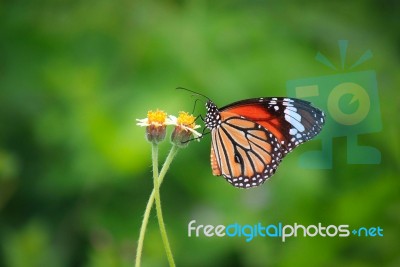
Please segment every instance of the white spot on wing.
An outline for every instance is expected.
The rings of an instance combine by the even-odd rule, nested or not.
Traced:
[[[303,132],[305,129],[302,123],[300,123],[300,121],[294,118],[293,117],[293,116],[286,114],[285,115],[285,120],[291,124],[293,126],[300,132]],[[301,116],[297,114],[298,113],[293,113],[296,114],[299,116]]]
[[[287,107],[286,109],[285,107],[284,113],[294,118],[295,120],[300,121],[301,121],[301,116],[296,112],[297,110],[296,108],[296,111],[295,111],[291,109],[290,108],[292,107]]]
[[[289,106],[285,109],[291,110],[289,111],[297,112],[297,108]]]

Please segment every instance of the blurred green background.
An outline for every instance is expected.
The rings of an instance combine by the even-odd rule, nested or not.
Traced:
[[[179,85],[208,95],[219,107],[244,98],[286,95],[286,81],[336,73],[314,59],[318,50],[338,65],[340,61],[337,40],[349,40],[348,61],[352,63],[369,48],[375,56],[355,70],[375,70],[377,74],[383,131],[360,136],[360,143],[376,147],[383,154],[380,165],[348,165],[346,161],[346,137],[334,139],[333,170],[313,170],[301,168],[298,163],[299,154],[318,147],[318,140],[302,146],[285,159],[274,177],[260,188],[239,191],[220,178],[212,176],[209,162],[210,136],[179,152],[161,188],[165,220],[177,266],[400,266],[400,226],[399,138],[400,34],[400,9],[397,1],[310,1],[304,3],[273,1],[64,1],[1,1],[0,8],[0,266],[20,267],[41,266],[132,266],[145,204],[152,189],[150,145],[144,140],[144,129],[136,126],[135,118],[145,118],[148,110],[159,108],[175,116],[180,110],[192,111],[195,99],[186,92],[174,90]],[[311,238],[291,238],[285,243],[273,238],[257,238],[247,244],[243,238],[188,238],[187,225],[193,218],[200,224],[263,223],[348,224],[354,227],[381,226],[385,237]],[[167,261],[153,211],[144,245],[143,266],[167,266]],[[160,146],[160,162],[171,147],[167,141]],[[203,105],[197,105],[196,114],[205,112]]]

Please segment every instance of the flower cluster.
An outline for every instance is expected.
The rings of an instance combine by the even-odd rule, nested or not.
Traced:
[[[138,123],[136,124],[139,126],[146,127],[146,138],[149,142],[157,144],[165,139],[166,133],[166,125],[174,125],[175,127],[173,132],[171,136],[171,142],[179,147],[183,148],[187,146],[189,141],[194,139],[198,140],[203,135],[195,130],[201,127],[195,123],[196,118],[192,115],[186,112],[180,111],[178,117],[171,115],[167,116],[165,112],[157,109],[156,111],[148,111],[147,118],[141,119],[137,119]]]

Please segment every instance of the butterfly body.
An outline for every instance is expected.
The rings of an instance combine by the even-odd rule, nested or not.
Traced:
[[[281,97],[272,98],[257,98],[244,100],[233,103],[219,109],[210,99],[206,104],[207,113],[204,120],[206,127],[210,130],[212,139],[211,152],[211,166],[214,175],[222,176],[235,187],[246,188],[258,186],[263,183],[274,174],[284,156],[302,143],[311,139],[320,132],[325,121],[323,112],[313,106],[308,102],[300,99]]]

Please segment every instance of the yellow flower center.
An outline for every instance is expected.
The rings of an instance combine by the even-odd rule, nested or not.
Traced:
[[[151,124],[162,125],[165,123],[167,115],[165,112],[157,109],[157,110],[153,112],[154,111],[148,111],[147,118],[148,116],[148,123]]]
[[[186,112],[181,111],[180,113],[179,111],[179,117],[178,115],[177,121],[179,125],[183,125],[185,126],[193,129],[195,126],[195,117]]]

